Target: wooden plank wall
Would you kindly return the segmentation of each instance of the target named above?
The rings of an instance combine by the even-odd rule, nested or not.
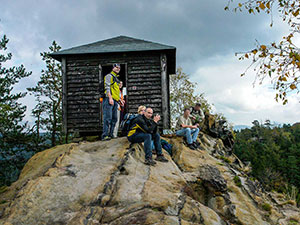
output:
[[[143,53],[136,54],[130,54],[104,55],[92,56],[68,57],[66,61],[67,79],[67,127],[69,132],[99,132],[101,128],[100,119],[99,88],[99,65],[111,64],[117,62],[122,64],[127,62],[127,84],[128,106],[128,112],[132,113],[136,113],[139,105],[145,105],[148,107],[152,107],[155,113],[162,115],[162,100],[161,77],[161,72],[160,53]]]

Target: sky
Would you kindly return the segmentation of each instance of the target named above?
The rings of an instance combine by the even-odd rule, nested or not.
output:
[[[177,47],[177,67],[181,67],[185,73],[189,75],[191,81],[197,82],[197,93],[205,93],[205,98],[212,104],[214,112],[224,114],[230,123],[237,125],[251,125],[251,121],[258,120],[262,122],[268,119],[277,123],[291,123],[300,122],[300,97],[296,93],[289,95],[289,103],[284,106],[274,100],[275,92],[270,88],[270,84],[266,82],[261,85],[253,85],[255,72],[250,70],[245,77],[240,77],[251,61],[239,61],[235,54],[237,52],[243,52],[255,48],[255,40],[267,44],[281,39],[288,31],[288,27],[274,15],[274,26],[270,28],[270,17],[266,15],[250,15],[243,13],[223,10],[228,0],[175,0],[171,1],[159,0],[144,1],[138,0],[45,0],[41,1],[33,0],[0,0],[0,37],[6,34],[9,39],[8,50],[13,54],[13,58],[6,66],[23,64],[33,74],[28,78],[22,79],[14,91],[24,91],[29,87],[35,86],[45,65],[40,56],[40,52],[47,51],[53,40],[65,49],[122,35],[169,45]],[[32,122],[31,111],[35,104],[34,98],[28,95],[20,101],[27,106],[27,110],[25,120]]]

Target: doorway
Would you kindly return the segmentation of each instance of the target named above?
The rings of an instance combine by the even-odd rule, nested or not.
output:
[[[125,104],[121,111],[120,120],[121,122],[124,116],[127,112],[127,89],[127,64],[125,63],[122,64],[120,64],[121,67],[118,78],[121,82],[122,80],[123,86],[122,91],[125,102]],[[113,63],[109,63],[111,64],[105,64],[99,65],[100,79],[104,81],[104,77],[112,71],[112,67]],[[100,105],[100,119],[101,123],[100,126],[102,132],[103,126],[103,113],[102,102]]]

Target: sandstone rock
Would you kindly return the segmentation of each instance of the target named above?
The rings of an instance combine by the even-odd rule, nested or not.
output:
[[[60,146],[41,152],[32,157],[24,168],[18,181],[13,184],[8,190],[0,195],[0,200],[8,202],[1,205],[0,224],[65,224],[78,225],[107,224],[111,225],[120,224],[157,224],[161,225],[170,224],[251,224],[277,224],[279,220],[281,224],[289,224],[289,222],[298,220],[299,210],[293,205],[283,205],[272,203],[268,194],[262,192],[250,183],[243,181],[241,187],[236,186],[233,178],[237,175],[243,177],[243,173],[236,170],[234,166],[229,163],[225,164],[213,155],[223,150],[218,140],[203,134],[201,140],[204,150],[194,151],[185,147],[180,137],[168,139],[174,146],[172,159],[165,151],[165,156],[169,159],[168,163],[157,162],[155,167],[145,166],[144,161],[144,153],[142,145],[136,144],[129,149],[129,144],[126,138],[120,138],[104,142],[84,142]],[[260,207],[262,202],[273,204],[271,215],[267,215]]]

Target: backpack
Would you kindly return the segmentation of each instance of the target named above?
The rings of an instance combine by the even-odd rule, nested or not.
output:
[[[99,90],[100,98],[104,98],[105,96],[105,90],[104,86],[105,80],[105,76],[102,80],[101,78],[99,82],[99,88],[100,86]],[[115,82],[116,82],[120,83],[119,82],[118,78],[114,76],[114,75],[110,73],[113,77],[113,83],[110,84],[111,87]],[[109,75],[108,73],[106,76]]]
[[[127,136],[128,132],[129,132],[132,125],[132,122],[139,114],[126,113],[121,123],[120,124],[121,132],[121,136]]]
[[[172,144],[170,144],[166,141],[162,139],[161,140],[161,144],[162,148],[166,150],[169,154],[171,157],[172,155],[172,146],[173,148]]]

